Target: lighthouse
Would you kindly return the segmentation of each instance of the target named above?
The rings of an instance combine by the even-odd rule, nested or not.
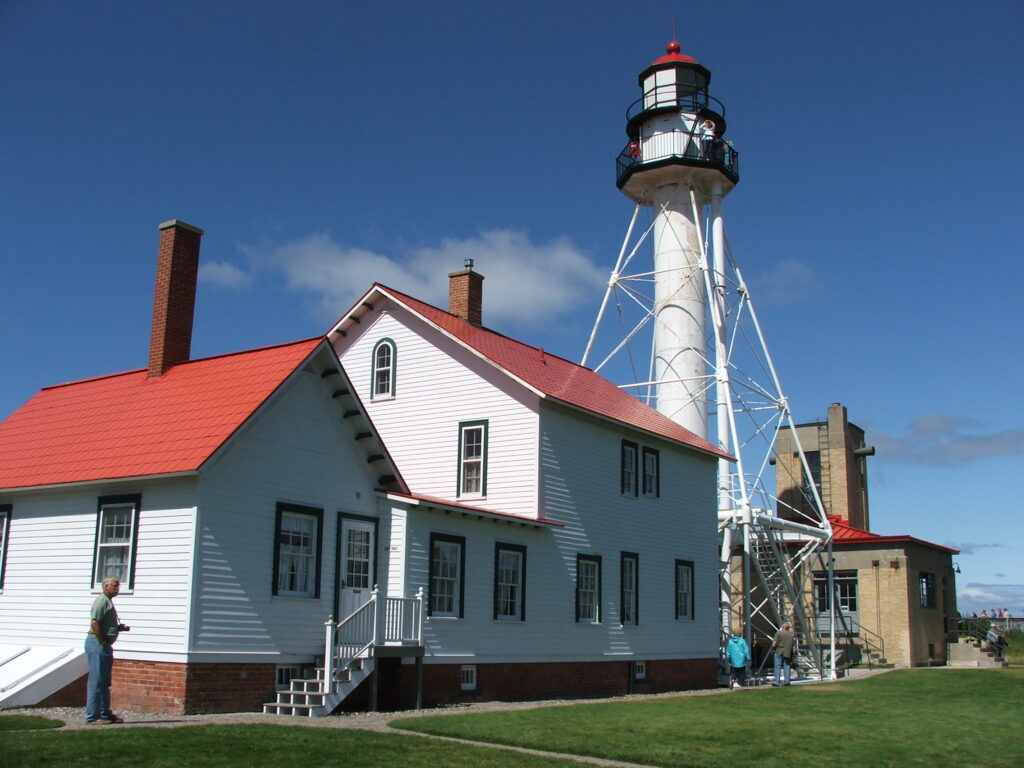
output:
[[[627,143],[617,159],[616,178],[618,188],[639,206],[652,208],[654,260],[654,331],[651,372],[657,410],[703,438],[708,438],[708,393],[715,391],[707,331],[708,295],[714,296],[725,267],[722,199],[738,182],[738,153],[724,138],[726,126],[724,105],[709,95],[710,71],[682,52],[679,42],[672,41],[664,54],[639,74],[641,96],[627,109]],[[707,234],[703,211],[710,209],[711,232]]]

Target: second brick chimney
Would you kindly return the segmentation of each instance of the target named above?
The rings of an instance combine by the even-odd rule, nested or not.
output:
[[[160,232],[148,368],[148,377],[159,377],[174,365],[189,360],[198,272],[198,263],[202,230],[178,220],[170,220],[159,225]]]
[[[482,325],[482,285],[484,277],[480,274],[473,271],[473,259],[466,259],[464,270],[449,274],[449,312],[475,325]]]

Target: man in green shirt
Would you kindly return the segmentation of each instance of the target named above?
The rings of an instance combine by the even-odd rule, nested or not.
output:
[[[112,645],[116,640],[120,630],[120,624],[112,600],[119,592],[120,581],[112,576],[103,580],[103,593],[97,596],[92,606],[90,617],[90,630],[85,642],[85,650],[89,666],[85,723],[101,725],[124,721],[112,713],[110,707],[110,690],[113,659]]]

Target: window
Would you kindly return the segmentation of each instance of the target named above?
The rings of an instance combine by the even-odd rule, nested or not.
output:
[[[495,573],[494,616],[495,620],[520,621],[525,620],[525,584],[526,548],[518,545],[495,543]]]
[[[577,555],[576,610],[576,622],[581,623],[600,623],[601,585],[601,558],[597,556]]]
[[[396,344],[390,339],[386,338],[378,341],[373,350],[372,366],[373,380],[371,399],[391,397],[395,396],[396,370]]]
[[[833,585],[837,600],[837,608],[840,612],[848,614],[858,612],[858,577],[856,569],[846,571],[834,571],[833,576]],[[815,611],[820,614],[829,613],[829,603],[827,591],[827,572],[819,572],[814,574],[814,587]]]
[[[659,452],[654,449],[644,447],[642,452],[643,458],[643,494],[648,497],[658,497],[660,493],[659,468]]]
[[[621,493],[624,495],[630,495],[635,496],[638,494],[637,471],[638,448],[637,444],[629,441],[623,440],[621,446]]]
[[[814,497],[812,486],[816,489],[820,498],[822,489],[821,482],[821,455],[820,451],[807,451],[804,453],[810,475],[805,474],[803,487],[804,501],[807,507],[812,508],[815,506]]]
[[[935,580],[934,574],[921,572],[919,575],[920,601],[921,608],[933,609],[936,607]]]
[[[434,617],[444,617],[461,618],[463,614],[464,582],[465,572],[464,556],[465,538],[431,533],[430,542],[431,555],[429,579],[430,587],[429,614]]]
[[[675,619],[693,619],[693,563],[688,561],[676,560],[675,569]]]
[[[133,589],[134,571],[139,512],[141,503],[141,495],[100,497],[98,501],[97,527],[92,580],[94,590],[101,588],[103,580],[109,577],[117,578],[125,589]]]
[[[316,508],[278,503],[276,515],[275,553],[273,571],[272,595],[319,598],[322,543],[323,511]]]
[[[7,547],[9,536],[12,506],[8,504],[6,505],[0,505],[0,590],[3,590],[6,561]]]
[[[486,474],[488,427],[487,421],[461,422],[459,438],[458,496],[475,495],[486,496]]]
[[[636,625],[638,621],[638,554],[622,552],[620,563],[620,602],[621,606],[620,613],[620,620],[623,625]]]
[[[637,681],[646,680],[647,674],[646,670],[647,668],[646,661],[637,661],[633,663],[633,679]]]
[[[460,690],[463,692],[471,692],[477,690],[477,665],[462,665],[460,676]]]

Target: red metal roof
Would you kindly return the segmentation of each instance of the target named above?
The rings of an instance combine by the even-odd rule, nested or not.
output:
[[[833,531],[833,541],[837,544],[876,544],[899,543],[916,543],[953,554],[958,554],[959,550],[954,549],[905,535],[895,536],[885,536],[867,531],[854,527],[837,515],[827,515]]]
[[[713,445],[627,393],[590,369],[461,319],[456,316],[382,285],[376,283],[374,287],[473,349],[499,367],[548,397],[630,426],[717,456],[732,458]],[[355,306],[361,306],[362,298]]]
[[[145,369],[44,388],[0,424],[0,488],[9,489],[195,471],[207,460],[323,341],[321,337],[293,343],[181,363],[159,377],[149,378]]]

